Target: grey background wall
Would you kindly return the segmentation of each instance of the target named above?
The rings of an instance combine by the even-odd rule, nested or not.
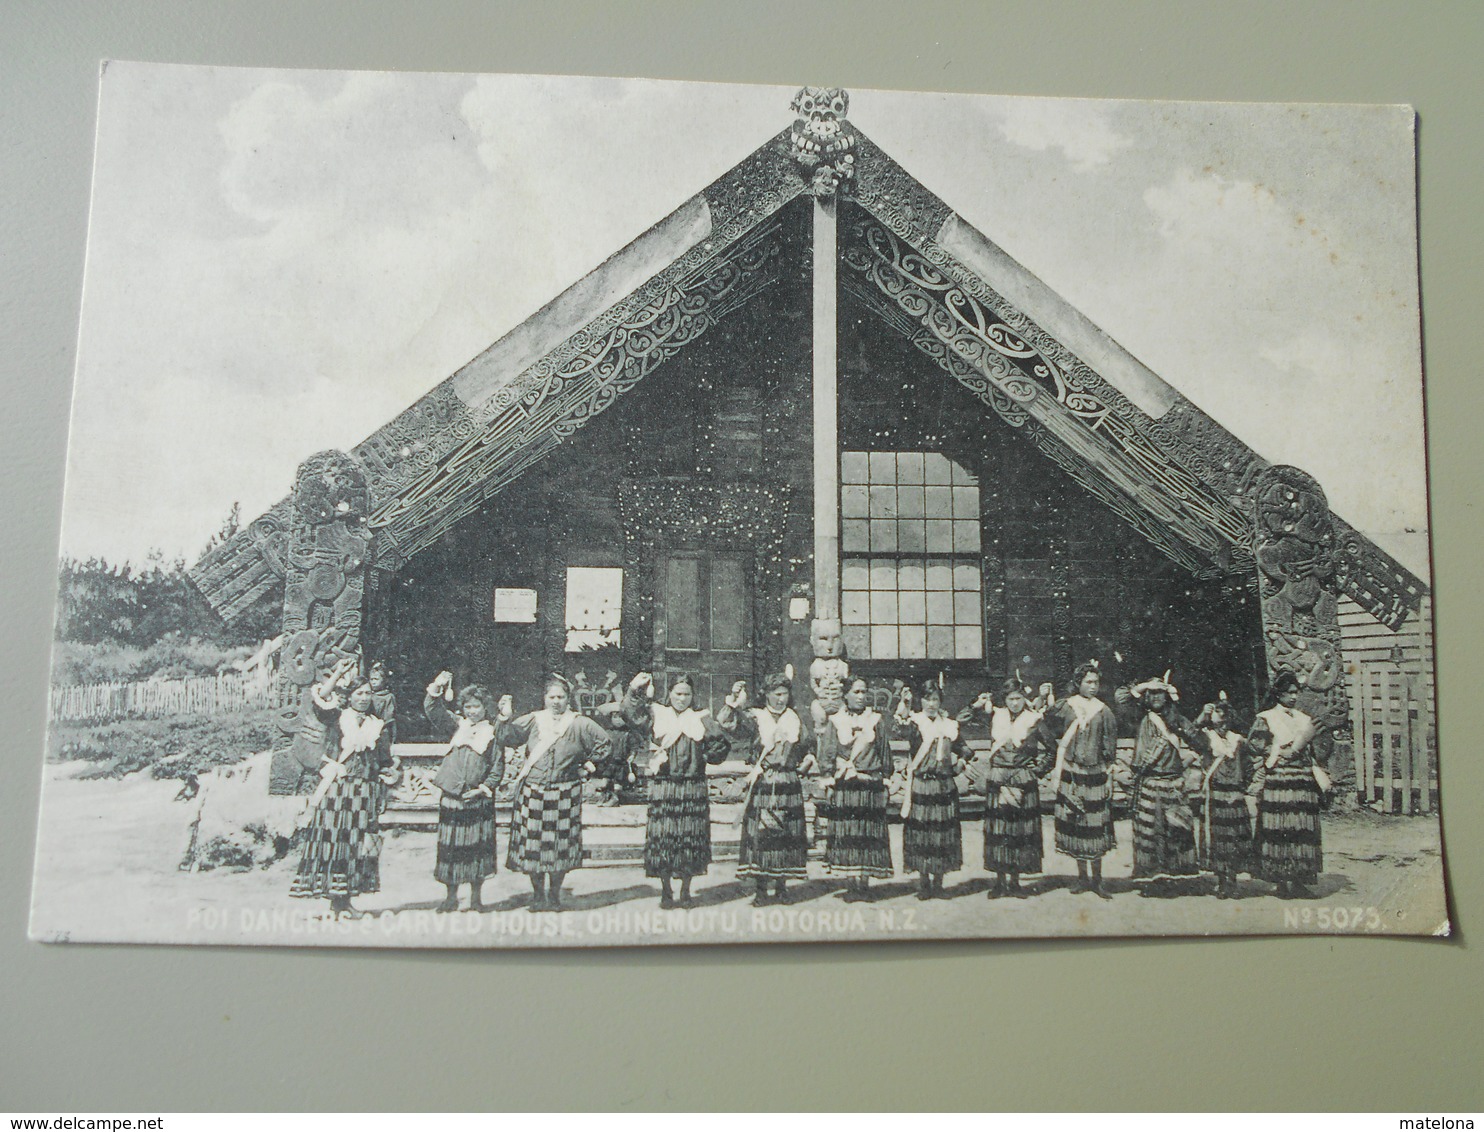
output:
[[[1478,105],[1484,17],[1469,4],[724,3],[397,3],[386,0],[108,3],[12,0],[0,8],[0,378],[5,476],[0,502],[0,692],[7,732],[0,784],[0,1096],[7,1107],[55,1111],[245,1108],[809,1107],[1237,1107],[1444,1110],[1484,1107],[1479,1007],[1484,998],[1484,960],[1471,945],[1484,899],[1484,763],[1473,740],[1470,652],[1482,624],[1474,570],[1484,551],[1474,489],[1484,468],[1475,422],[1484,399],[1473,363],[1481,351]],[[1444,823],[1458,936],[1450,942],[1325,939],[926,945],[447,955],[37,946],[24,939],[41,752],[61,477],[86,225],[97,63],[101,57],[247,65],[580,73],[1032,94],[1200,99],[1410,102],[1420,111],[1422,264],[1434,519]]]

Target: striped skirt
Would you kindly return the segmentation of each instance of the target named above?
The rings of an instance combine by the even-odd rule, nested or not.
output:
[[[1106,770],[1069,766],[1064,767],[1054,809],[1055,846],[1058,852],[1076,859],[1097,860],[1112,850],[1116,842],[1113,821],[1110,773]]]
[[[706,780],[702,778],[671,778],[658,777],[650,779],[644,854],[645,876],[659,878],[687,878],[705,874],[712,859],[710,836],[710,806]]]
[[[1244,791],[1236,787],[1224,787],[1213,784],[1210,789],[1210,802],[1207,817],[1207,867],[1217,874],[1232,876],[1252,869],[1252,825]]]
[[[888,795],[884,783],[875,779],[858,777],[837,781],[833,786],[827,832],[826,863],[833,874],[860,878],[890,878],[893,874],[887,820]]]
[[[1180,778],[1149,777],[1142,780],[1137,788],[1133,827],[1133,876],[1137,878],[1165,876],[1188,876],[1198,873],[1193,815]]]
[[[992,782],[987,785],[984,833],[984,864],[992,872],[1040,873],[1043,867],[1043,838],[1038,784],[1033,780],[1027,784],[1018,786],[1000,786]]]
[[[959,802],[957,786],[951,773],[917,774],[913,776],[911,807],[903,828],[904,871],[941,875],[963,868],[962,832],[959,820]]]
[[[580,867],[582,860],[582,782],[575,781],[544,786],[522,783],[512,814],[506,864],[508,869],[528,874],[542,874],[564,872]]]
[[[1288,881],[1310,884],[1315,882],[1323,868],[1320,823],[1321,795],[1310,768],[1281,766],[1268,770],[1260,796],[1256,840],[1257,874],[1270,881]]]
[[[289,890],[292,897],[349,897],[380,890],[379,858],[382,842],[378,821],[386,790],[379,781],[360,778],[343,777],[331,785],[310,819],[298,868]]]
[[[737,876],[743,878],[782,880],[805,879],[808,847],[802,787],[796,770],[764,770],[754,786],[743,816]]]
[[[480,881],[496,872],[495,815],[493,799],[482,796],[466,802],[444,795],[440,803],[434,876],[439,882],[450,885]]]

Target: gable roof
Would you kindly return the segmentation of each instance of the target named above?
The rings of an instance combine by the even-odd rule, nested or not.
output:
[[[841,214],[841,284],[1081,484],[1192,573],[1207,577],[1252,572],[1250,493],[1270,464],[1126,351],[909,174],[851,124],[854,175]],[[785,130],[512,330],[351,451],[367,473],[374,566],[393,570],[521,475],[654,370],[767,287],[780,269],[779,210],[811,189],[814,179],[792,157],[796,133]],[[291,516],[287,497],[192,567],[191,576],[212,605],[229,621],[278,584],[285,572]],[[1416,608],[1427,587],[1390,556],[1334,515],[1339,584],[1363,608],[1393,628]]]

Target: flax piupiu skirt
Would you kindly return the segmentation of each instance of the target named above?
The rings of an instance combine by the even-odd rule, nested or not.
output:
[[[1230,876],[1253,869],[1252,851],[1253,847],[1252,825],[1244,791],[1239,787],[1221,786],[1214,783],[1210,787],[1207,820],[1207,867],[1219,874]]]
[[[963,868],[962,832],[960,823],[958,790],[951,771],[919,771],[913,775],[911,806],[903,828],[904,871],[940,875]]]
[[[826,863],[833,874],[858,878],[890,878],[893,874],[887,820],[888,795],[884,783],[875,778],[856,777],[837,780],[832,789],[827,831]]]
[[[1193,815],[1179,777],[1145,777],[1138,785],[1133,826],[1133,876],[1137,878],[1164,876],[1188,876],[1198,873]]]
[[[582,783],[577,781],[541,786],[526,781],[521,784],[512,816],[506,864],[508,869],[528,874],[564,873],[581,866],[582,858]]]
[[[984,864],[992,872],[1040,873],[1043,867],[1043,836],[1038,782],[1033,778],[1024,783],[999,785],[992,781],[987,784],[984,838]],[[1010,797],[1001,797],[1006,792]]]
[[[805,879],[808,846],[803,795],[798,772],[791,770],[765,769],[754,785],[743,816],[737,877],[764,880]]]
[[[1310,767],[1278,766],[1267,771],[1259,800],[1256,850],[1258,874],[1266,880],[1311,884],[1316,882],[1323,867],[1320,824],[1321,794]]]
[[[710,806],[706,778],[650,778],[644,854],[645,876],[657,878],[687,878],[705,874],[712,859],[710,833]]]
[[[290,889],[292,897],[351,897],[380,890],[379,857],[382,844],[378,818],[384,803],[385,789],[379,780],[345,776],[333,782],[310,818],[300,862]]]
[[[1080,860],[1098,860],[1112,850],[1116,842],[1113,822],[1111,778],[1108,770],[1067,765],[1063,769],[1061,781],[1054,808],[1055,845],[1058,852]]]
[[[493,799],[482,796],[466,801],[443,795],[440,801],[434,876],[439,882],[450,885],[479,881],[496,873],[495,812]]]

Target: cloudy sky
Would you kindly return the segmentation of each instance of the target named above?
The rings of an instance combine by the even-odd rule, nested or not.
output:
[[[297,462],[316,449],[351,446],[789,123],[792,88],[525,77],[242,70],[111,63],[104,72],[63,531],[63,554],[140,561],[153,549],[193,559],[235,500],[249,519],[287,493]],[[1425,512],[1411,112],[1402,108],[1084,101],[852,91],[851,120],[946,201],[1152,368],[1272,461],[1298,464],[1321,478],[1337,511],[1417,570],[1425,565]]]

